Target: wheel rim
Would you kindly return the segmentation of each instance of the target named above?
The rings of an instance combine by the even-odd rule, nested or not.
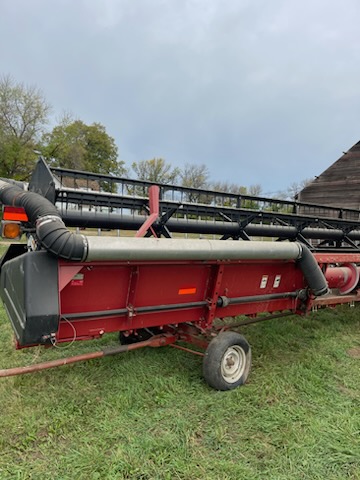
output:
[[[223,357],[221,364],[221,372],[222,376],[226,382],[231,383],[235,383],[241,378],[245,371],[246,365],[246,354],[243,349],[239,346],[235,345],[227,349]]]

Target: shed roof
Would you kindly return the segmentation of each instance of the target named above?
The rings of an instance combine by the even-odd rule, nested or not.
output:
[[[360,209],[360,141],[353,146],[341,157],[316,178],[299,193],[298,200],[302,202],[314,203],[333,206]]]

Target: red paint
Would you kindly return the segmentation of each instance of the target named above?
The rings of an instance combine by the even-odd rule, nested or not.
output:
[[[255,315],[262,312],[274,312],[280,310],[298,310],[300,301],[293,298],[285,298],[247,303],[222,307],[217,306],[218,296],[225,296],[229,298],[291,292],[301,289],[305,286],[302,273],[294,262],[264,261],[246,261],[203,262],[199,261],[167,262],[94,262],[90,264],[59,261],[60,309],[60,315],[66,319],[69,315],[89,312],[89,316],[75,319],[61,320],[57,337],[57,341],[73,340],[75,330],[77,339],[94,338],[108,332],[132,330],[148,327],[157,327],[182,324],[189,322],[209,329],[215,318],[239,315]],[[268,280],[266,288],[260,288],[262,276],[267,274]],[[274,282],[277,275],[281,275],[282,279],[278,288],[274,288]],[[81,285],[73,278],[75,274],[82,275]],[[141,308],[153,307],[154,311],[142,313]],[[172,309],[172,306],[184,304],[184,309]],[[116,309],[123,312],[106,315],[106,313]],[[204,305],[190,305],[194,302],[204,302]],[[90,312],[101,312],[93,317]]]
[[[4,206],[3,213],[3,220],[11,221],[15,221],[28,222],[28,218],[26,212],[25,214],[25,210],[21,207]]]
[[[99,338],[105,333],[122,331],[132,333],[144,328],[156,328],[181,340],[206,348],[207,343],[211,336],[215,319],[244,315],[255,319],[258,314],[267,313],[276,317],[289,313],[305,314],[314,306],[328,306],[360,300],[360,293],[344,296],[334,295],[314,299],[311,295],[291,296],[286,294],[307,290],[307,284],[296,261],[256,260],[212,261],[163,261],[147,262],[129,261],[81,263],[59,260],[59,326],[56,336],[56,342],[61,342]],[[351,260],[356,261],[359,254],[328,254],[322,253],[319,258],[330,287],[344,290],[355,287],[358,281],[358,269]],[[206,334],[202,339],[198,336],[199,332]]]
[[[356,288],[359,281],[359,271],[357,266],[353,263],[347,263],[337,267],[331,267],[326,269],[325,275],[329,285],[329,288],[335,288],[339,290],[341,294],[345,294],[349,293]]]
[[[216,261],[204,262],[200,261],[152,262],[102,262],[84,263],[59,260],[59,281],[60,319],[57,342],[97,338],[108,332],[125,331],[133,332],[138,329],[156,327],[178,330],[181,326],[190,325],[207,330],[211,328],[215,319],[243,315],[254,317],[261,313],[273,314],[286,311],[304,315],[313,305],[327,305],[326,297],[314,300],[311,296],[306,300],[290,297],[266,299],[257,296],[279,294],[303,290],[307,287],[303,275],[295,261],[264,261],[254,260]],[[346,264],[358,258],[359,254],[328,254],[322,253],[319,259],[331,287],[343,287],[349,285],[349,266],[334,267],[333,262],[336,256],[337,262]],[[219,296],[230,299],[252,297],[245,302],[218,307]],[[343,303],[343,296],[331,297],[328,304]],[[68,318],[77,314],[82,318]],[[265,289],[262,280],[267,277]],[[152,311],[141,311],[149,307]],[[201,306],[195,303],[202,302]],[[179,305],[184,307],[177,309]]]
[[[158,237],[157,236],[152,226],[154,222],[158,219],[159,215],[159,197],[160,189],[158,185],[154,185],[149,187],[148,191],[149,195],[149,206],[150,214],[144,223],[136,233],[135,237],[143,237],[149,229],[150,229],[154,237]]]

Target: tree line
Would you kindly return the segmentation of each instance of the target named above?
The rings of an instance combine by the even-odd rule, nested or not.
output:
[[[29,179],[39,154],[44,156],[49,164],[53,166],[133,178],[159,183],[180,185],[200,189],[208,189],[236,194],[262,196],[262,187],[257,184],[248,187],[229,182],[211,182],[209,168],[204,164],[187,164],[182,168],[174,167],[162,158],[155,158],[133,162],[130,167],[118,158],[118,148],[114,139],[106,131],[106,127],[96,121],[89,125],[67,113],[63,115],[56,126],[48,130],[49,119],[53,109],[39,88],[16,82],[11,76],[2,76],[0,80],[0,177],[25,181]],[[292,184],[286,191],[278,193],[282,198],[291,197],[304,187],[304,181],[297,184]]]

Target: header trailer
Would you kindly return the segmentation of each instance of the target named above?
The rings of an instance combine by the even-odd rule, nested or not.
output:
[[[3,232],[13,238],[24,233],[28,244],[12,244],[1,260],[0,293],[15,334],[17,348],[27,348],[36,345],[53,346],[59,343],[98,338],[108,333],[119,332],[121,345],[88,354],[30,366],[0,371],[0,376],[16,375],[143,347],[169,345],[203,356],[203,375],[208,384],[219,390],[232,389],[246,381],[251,366],[251,348],[243,336],[231,330],[242,325],[294,314],[305,315],[313,308],[358,301],[360,220],[357,211],[163,185],[150,185],[144,182],[69,170],[50,168],[40,159],[27,190],[6,181],[0,181],[0,200],[4,206]],[[133,236],[116,236],[110,232],[105,236],[84,235],[85,230],[91,227],[133,231]],[[179,232],[193,237],[198,232],[203,238],[180,238]],[[240,315],[246,316],[242,321],[231,320]],[[148,196],[142,196],[141,188],[148,189]],[[197,349],[189,350],[188,343]],[[252,239],[266,237],[262,241]]]

